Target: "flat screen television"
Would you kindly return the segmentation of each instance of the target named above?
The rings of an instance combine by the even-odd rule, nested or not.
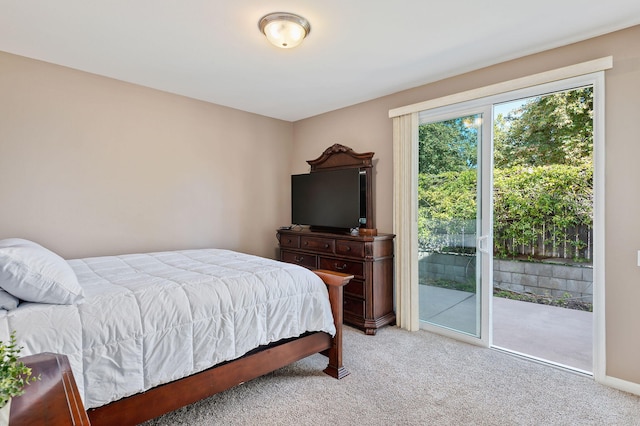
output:
[[[292,223],[296,225],[308,225],[314,228],[351,229],[360,227],[366,220],[364,196],[366,192],[366,178],[357,168],[328,171],[318,171],[307,174],[291,175],[291,184],[292,207],[291,209]]]

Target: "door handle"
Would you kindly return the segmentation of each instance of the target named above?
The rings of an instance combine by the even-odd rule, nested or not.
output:
[[[489,235],[484,235],[477,238],[477,247],[478,251],[483,252],[481,253],[489,254],[489,246],[488,248]]]

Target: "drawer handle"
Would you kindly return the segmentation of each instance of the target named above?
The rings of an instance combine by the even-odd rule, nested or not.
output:
[[[327,248],[329,248],[329,244],[325,243],[324,246],[325,250]]]
[[[288,238],[287,243],[291,243],[292,241],[293,240],[289,239]]]
[[[336,262],[334,265],[335,269],[339,271],[343,270],[347,268],[347,264],[344,264],[340,265]]]
[[[350,246],[346,246],[346,251],[351,251],[351,247]]]
[[[308,246],[309,242],[308,244],[308,241],[305,241],[304,245],[307,246]]]
[[[302,256],[296,256],[295,255],[294,260],[299,263],[303,261],[304,259],[304,257]]]

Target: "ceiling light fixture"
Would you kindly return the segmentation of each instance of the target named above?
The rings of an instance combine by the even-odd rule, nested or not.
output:
[[[304,18],[294,14],[282,12],[276,12],[264,16],[260,20],[258,25],[261,31],[272,44],[278,47],[287,49],[298,46],[309,33],[311,28],[309,22]]]

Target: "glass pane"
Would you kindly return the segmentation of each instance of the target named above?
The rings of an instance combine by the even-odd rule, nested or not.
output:
[[[480,137],[481,115],[477,114],[433,123],[421,124],[419,130],[418,232],[420,320],[436,325],[480,337],[480,265],[476,250],[479,223],[478,182],[478,150]]]
[[[494,346],[588,373],[593,369],[593,296],[594,178],[593,87],[587,86],[519,99],[494,106],[493,234],[495,259],[493,272],[492,341]]]

